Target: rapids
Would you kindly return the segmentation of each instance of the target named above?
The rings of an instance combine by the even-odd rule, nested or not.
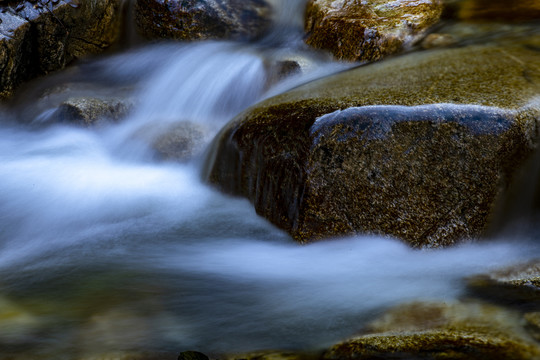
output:
[[[82,94],[125,93],[137,100],[136,110],[123,122],[92,128],[81,128],[64,124],[49,124],[49,117],[61,99],[40,102],[30,87],[13,107],[2,109],[0,134],[0,357],[18,353],[51,358],[80,358],[89,354],[128,350],[166,351],[173,353],[189,349],[215,353],[267,349],[319,349],[361,330],[362,324],[391,305],[421,299],[450,301],[465,295],[463,278],[536,256],[539,248],[525,236],[467,244],[444,250],[411,250],[395,239],[361,236],[299,246],[286,234],[256,215],[248,201],[220,194],[201,181],[202,156],[184,164],[156,161],[134,135],[146,126],[185,119],[209,126],[211,137],[235,115],[264,98],[310,80],[347,68],[300,47],[297,35],[286,41],[287,34],[300,34],[298,19],[289,16],[302,2],[276,2],[280,7],[279,30],[257,44],[214,42],[187,45],[172,43],[150,45],[87,61],[32,85],[35,90],[69,82]],[[311,63],[310,71],[267,88],[263,58],[278,54],[299,54]]]

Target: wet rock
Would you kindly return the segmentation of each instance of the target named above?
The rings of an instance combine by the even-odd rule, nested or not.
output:
[[[283,60],[271,61],[265,61],[266,75],[266,84],[265,88],[269,88],[274,85],[284,80],[289,77],[303,73],[301,67],[298,61],[290,59],[281,59]]]
[[[301,352],[281,351],[260,351],[258,352],[232,355],[223,357],[224,360],[318,360],[320,354],[305,353]]]
[[[315,48],[329,50],[339,59],[366,61],[378,60],[385,56],[398,52],[422,38],[426,29],[438,21],[443,9],[442,1],[436,0],[418,1],[404,0],[380,0],[358,1],[310,0],[307,5],[305,28],[307,35],[306,42]]]
[[[78,97],[74,98],[70,98],[60,104],[56,111],[46,121],[56,123],[61,122],[77,124],[89,126],[90,125],[95,125],[100,122],[118,121],[126,117],[134,105],[129,99],[115,98],[110,98],[106,99],[91,97]]]
[[[532,102],[538,95],[540,80],[539,53],[518,45],[511,47],[479,46],[417,53],[361,67],[308,84],[263,102],[240,115],[223,130],[208,163],[208,180],[226,192],[245,196],[253,202],[257,212],[288,232],[298,241],[305,242],[320,238],[360,233],[388,234],[403,239],[413,246],[434,246],[449,245],[460,239],[480,236],[486,227],[494,201],[509,182],[515,169],[531,151],[537,121],[540,117],[537,103]]]
[[[525,320],[527,321],[526,328],[529,332],[536,340],[540,342],[540,312],[532,312],[524,315]]]
[[[374,322],[365,330],[363,335],[355,337],[333,347],[323,355],[323,359],[329,360],[346,359],[380,359],[384,358],[409,359],[505,359],[540,359],[540,345],[534,342],[522,327],[519,315],[501,308],[474,303],[456,303],[452,304],[436,303],[415,303],[401,306],[391,310],[382,317]]]
[[[178,360],[209,360],[208,356],[200,352],[194,351],[184,351],[178,356]]]
[[[207,145],[210,139],[211,133],[209,129],[203,125],[187,121],[182,121],[174,123],[161,123],[145,126],[135,134],[135,138],[146,144],[152,149],[156,158],[160,160],[169,160],[181,162],[186,162],[201,154],[204,149]]]
[[[152,143],[152,148],[156,151],[157,157],[163,160],[187,161],[191,159],[196,155],[201,153],[207,143],[208,131],[204,126],[189,122],[180,122],[169,127],[156,136]]]
[[[456,3],[458,8],[457,12],[460,19],[464,20],[487,21],[499,21],[522,22],[540,19],[540,3],[536,0],[464,0]]]
[[[525,264],[518,265],[495,271],[489,274],[479,275],[468,279],[468,288],[470,293],[487,300],[517,307],[523,309],[529,309],[540,310],[540,260],[536,260]]]
[[[26,80],[61,69],[74,60],[83,56],[100,52],[111,45],[119,37],[121,0],[92,1],[88,0],[76,1],[65,1],[39,2],[40,6],[35,6],[28,2],[21,2],[16,6],[0,4],[0,70],[0,99],[10,97],[16,87]]]
[[[270,25],[271,7],[265,0],[192,0],[185,1],[174,0],[136,0],[136,24],[140,34],[151,39],[168,38],[184,40],[221,39],[255,39],[265,34]]]

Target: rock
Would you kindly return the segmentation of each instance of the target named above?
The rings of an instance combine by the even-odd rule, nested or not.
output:
[[[194,351],[184,351],[178,356],[178,360],[209,360],[208,356],[200,352]]]
[[[458,7],[457,13],[459,18],[463,20],[519,22],[536,20],[540,19],[540,3],[536,0],[465,0],[455,3]]]
[[[263,36],[270,27],[271,6],[264,0],[162,0],[137,0],[135,7],[137,28],[140,34],[151,39],[168,38],[184,40],[221,39],[254,39]]]
[[[385,358],[400,359],[475,359],[479,360],[488,359],[499,360],[520,359],[540,359],[540,345],[534,342],[521,326],[520,315],[503,309],[476,303],[456,303],[452,304],[436,303],[415,303],[401,306],[391,310],[381,318],[375,321],[365,330],[363,335],[355,337],[333,347],[323,355],[324,360],[350,359],[381,359]]]
[[[202,125],[188,121],[180,121],[175,123],[161,123],[145,126],[135,134],[135,138],[149,145],[154,152],[155,157],[160,160],[171,160],[181,162],[185,162],[190,160],[196,156],[201,154],[210,139],[210,130]]]
[[[539,52],[516,45],[511,47],[479,46],[416,53],[353,69],[300,87],[265,101],[241,114],[223,129],[208,162],[208,180],[226,192],[244,196],[252,201],[257,212],[288,232],[298,241],[305,242],[320,238],[360,233],[388,234],[403,239],[413,246],[436,246],[453,244],[456,240],[480,236],[486,227],[494,201],[510,180],[515,169],[530,152],[540,112],[533,101],[538,95],[540,81]]]
[[[40,2],[37,7],[28,2],[20,2],[14,10],[10,5],[0,5],[0,71],[2,75],[0,79],[0,99],[10,97],[17,86],[29,79],[61,69],[74,60],[83,56],[100,52],[111,45],[119,37],[121,20],[120,12],[121,0],[108,0],[102,1],[82,0],[77,2],[69,1]]]
[[[63,122],[78,124],[87,126],[96,124],[103,121],[117,121],[125,117],[133,107],[133,103],[128,99],[112,98],[105,99],[93,97],[78,97],[74,98],[70,98],[60,104],[56,111],[45,121],[54,123]]]
[[[302,69],[298,61],[291,59],[282,59],[284,60],[269,61],[265,61],[266,75],[266,83],[265,88],[269,88],[274,85],[284,80],[289,77],[300,74],[302,73]]]
[[[173,160],[182,162],[190,160],[196,155],[200,154],[207,143],[208,131],[205,127],[191,122],[180,122],[169,127],[154,138],[152,142],[152,147],[156,152],[157,157],[163,160]]]
[[[261,351],[257,352],[232,355],[226,356],[221,359],[225,360],[318,360],[321,354],[315,354],[304,352],[280,351]]]
[[[532,312],[524,315],[524,319],[527,321],[526,328],[529,332],[536,340],[540,342],[540,312]]]
[[[536,260],[528,263],[514,266],[492,272],[488,274],[480,275],[468,279],[468,285],[469,293],[489,301],[493,301],[521,308],[529,309],[540,310],[540,260]]]
[[[409,0],[373,0],[363,1],[355,0],[351,1],[339,0],[309,0],[307,6],[305,28],[307,34],[306,43],[316,48],[329,50],[339,59],[366,61],[374,61],[386,56],[400,51],[422,38],[426,30],[439,20],[443,7],[442,2],[438,0],[415,1]]]

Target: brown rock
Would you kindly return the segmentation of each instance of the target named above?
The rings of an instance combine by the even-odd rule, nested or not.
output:
[[[536,260],[528,263],[514,266],[499,270],[488,274],[476,276],[468,279],[468,286],[470,293],[484,299],[522,308],[540,310],[540,260]]]
[[[465,20],[492,21],[520,22],[540,19],[540,2],[536,0],[465,0],[457,2],[459,19]]]
[[[519,315],[503,309],[476,303],[456,303],[452,304],[436,303],[415,303],[401,306],[391,310],[381,318],[375,321],[365,330],[364,335],[355,337],[333,347],[322,356],[324,360],[351,359],[380,359],[387,358],[419,360],[434,359],[474,359],[478,360],[489,359],[497,360],[518,359],[540,359],[540,345],[534,342],[521,326]]]
[[[242,114],[224,129],[209,164],[209,180],[227,192],[245,196],[253,202],[257,212],[288,232],[298,241],[304,242],[319,238],[359,233],[375,233],[396,236],[415,246],[432,246],[449,245],[461,239],[479,236],[485,229],[495,200],[508,183],[515,169],[530,152],[539,112],[532,100],[538,95],[540,80],[539,53],[518,45],[510,47],[484,46],[433,51],[413,54],[362,67],[311,83],[261,103]]]
[[[139,33],[150,39],[168,38],[184,40],[225,39],[253,39],[264,35],[270,26],[271,6],[264,0],[190,0],[186,1],[174,0],[137,0],[135,9],[136,13],[136,22]]]
[[[316,48],[329,50],[339,59],[366,61],[378,60],[384,56],[398,52],[422,38],[425,30],[438,21],[443,7],[439,0],[416,1],[408,0],[371,0],[367,1],[353,0],[310,0],[307,5],[305,29],[307,33],[306,43]]]

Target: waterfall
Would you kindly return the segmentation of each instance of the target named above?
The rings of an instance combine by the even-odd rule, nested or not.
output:
[[[73,86],[73,92],[41,98],[29,90],[15,107],[2,109],[0,131],[0,356],[16,353],[54,358],[77,358],[92,351],[151,350],[176,352],[187,349],[219,352],[250,351],[264,349],[319,349],[358,332],[364,322],[392,305],[414,300],[455,300],[464,294],[464,277],[530,258],[539,252],[538,246],[527,242],[517,246],[503,239],[487,243],[468,243],[449,249],[419,251],[410,249],[394,238],[359,236],[301,246],[256,214],[247,200],[222,195],[200,181],[201,157],[182,163],[154,160],[147,145],[137,138],[153,127],[184,121],[196,123],[207,128],[206,146],[210,146],[212,136],[236,115],[265,97],[350,66],[329,61],[299,46],[301,22],[297,15],[304,1],[274,0],[279,27],[267,38],[253,44],[222,42],[154,44],[83,63],[33,85],[37,89]],[[137,103],[124,121],[88,128],[50,122],[60,103],[74,94],[85,96],[97,96],[126,93]],[[300,75],[268,85],[265,57],[278,58],[295,54],[312,64]]]

